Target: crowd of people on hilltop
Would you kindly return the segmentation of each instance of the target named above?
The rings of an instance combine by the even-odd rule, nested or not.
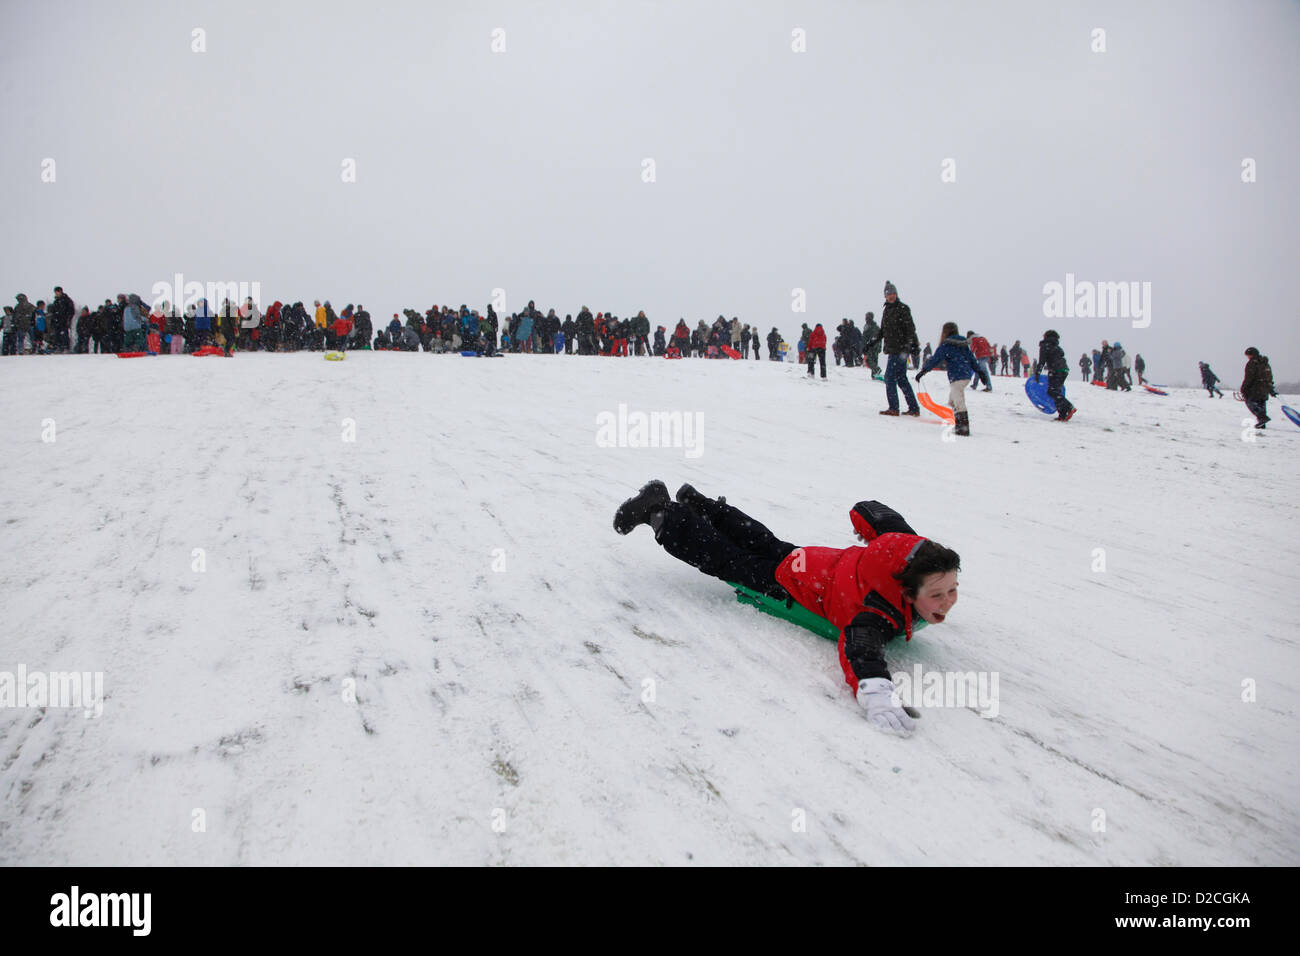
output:
[[[557,354],[760,359],[764,344],[770,361],[783,361],[785,344],[776,326],[764,335],[758,327],[721,315],[710,324],[700,319],[693,329],[682,317],[671,331],[659,325],[653,334],[644,310],[629,319],[585,307],[561,320],[553,307],[544,314],[531,299],[524,310],[502,318],[490,304],[484,313],[466,307],[434,306],[424,312],[406,308],[377,330],[364,306],[349,304],[336,313],[329,300],[316,300],[310,311],[300,300],[287,305],[277,300],[263,312],[251,297],[237,304],[225,299],[215,308],[203,297],[182,310],[163,300],[149,307],[139,295],[123,293],[92,308],[78,306],[58,285],[49,301],[31,302],[23,292],[4,311],[0,354],[117,353],[187,354],[202,351],[395,350],[399,351]],[[802,325],[797,355],[812,377],[817,362],[825,379],[828,343],[836,366],[868,368],[886,384],[887,415],[920,415],[906,372],[918,369],[918,377],[936,368],[947,370],[959,434],[970,434],[964,391],[967,386],[992,391],[992,376],[1048,375],[1048,393],[1056,401],[1059,421],[1069,421],[1075,409],[1064,397],[1063,384],[1070,371],[1054,329],[1044,333],[1035,362],[1019,340],[999,346],[972,330],[960,335],[954,322],[943,325],[939,349],[921,348],[909,307],[899,300],[893,283],[887,282],[880,324],[868,311],[860,328],[844,317],[829,344],[823,325]],[[1132,391],[1134,371],[1139,385],[1147,385],[1144,357],[1129,354],[1120,343],[1103,340],[1100,347],[1079,356],[1081,378],[1117,391]],[[1240,394],[1263,429],[1267,420],[1266,401],[1275,394],[1269,359],[1250,347]],[[1201,381],[1210,397],[1224,396],[1208,363],[1200,362]],[[900,412],[899,391],[908,408]],[[887,357],[882,375],[880,355]]]
[[[80,354],[127,353],[184,354],[208,351],[384,350],[437,352],[468,351],[491,356],[503,352],[593,355],[727,358],[733,353],[759,359],[765,338],[769,359],[780,360],[781,335],[775,327],[764,337],[757,327],[721,316],[710,325],[701,320],[693,329],[681,318],[671,333],[662,325],[653,332],[644,310],[629,319],[585,307],[561,319],[553,308],[544,314],[531,299],[524,310],[503,317],[489,304],[484,313],[468,307],[433,306],[422,313],[409,307],[378,328],[362,304],[349,304],[337,312],[329,300],[316,300],[310,309],[301,301],[288,304],[277,300],[264,311],[250,296],[241,303],[224,298],[218,306],[201,297],[182,309],[164,300],[149,307],[139,295],[123,293],[94,307],[78,307],[58,286],[51,300],[31,303],[25,294],[16,295],[17,305],[4,307],[3,354]]]

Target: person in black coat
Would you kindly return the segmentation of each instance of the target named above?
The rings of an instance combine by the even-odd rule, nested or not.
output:
[[[1016,340],[1008,352],[1013,372],[1011,373],[1016,377],[1020,377],[1023,351],[1019,340]]]
[[[1208,397],[1213,398],[1217,392],[1218,397],[1223,397],[1223,392],[1217,388],[1216,384],[1219,380],[1218,376],[1213,373],[1208,364],[1202,361],[1198,363],[1202,379],[1203,387],[1207,388]]]
[[[47,316],[50,323],[50,336],[52,349],[57,352],[67,352],[69,348],[69,330],[73,325],[76,313],[75,302],[65,294],[61,286],[55,286],[54,297],[49,306]]]
[[[1069,365],[1064,352],[1059,343],[1059,334],[1054,330],[1048,329],[1039,344],[1039,356],[1034,366],[1034,377],[1037,378],[1041,371],[1046,371],[1048,378],[1048,395],[1056,405],[1058,421],[1069,421],[1075,413],[1076,409],[1065,397],[1062,388],[1069,373]]]
[[[897,390],[901,389],[907,404],[906,415],[919,416],[919,406],[907,378],[907,355],[919,355],[919,344],[910,308],[898,298],[896,287],[887,280],[884,289],[886,302],[881,314],[881,331],[875,339],[883,343],[882,352],[888,356],[885,373],[886,395],[889,407],[879,414],[896,416],[900,414]],[[868,350],[875,344],[874,340],[866,345]]]
[[[578,327],[571,314],[567,314],[561,326],[561,330],[565,337],[565,354],[573,354],[576,336]]]
[[[862,335],[850,318],[847,322],[844,340],[844,355],[846,367],[858,367],[862,365]]]
[[[1251,347],[1246,349],[1244,354],[1248,358],[1240,391],[1248,409],[1255,415],[1258,421],[1254,428],[1263,429],[1270,419],[1266,412],[1266,404],[1269,397],[1276,397],[1271,369],[1268,358],[1262,355],[1257,348]]]

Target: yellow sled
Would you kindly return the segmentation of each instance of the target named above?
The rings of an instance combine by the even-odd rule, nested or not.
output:
[[[328,351],[324,354],[324,358],[329,361],[341,361],[346,359],[346,353],[342,351]]]

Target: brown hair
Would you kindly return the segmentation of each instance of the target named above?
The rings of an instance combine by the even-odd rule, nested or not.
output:
[[[902,570],[894,575],[908,598],[914,601],[924,579],[931,574],[943,574],[953,571],[960,571],[960,559],[957,553],[931,540],[926,540],[918,546],[910,561]]]

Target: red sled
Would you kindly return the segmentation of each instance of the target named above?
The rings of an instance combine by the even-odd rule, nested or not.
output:
[[[215,346],[203,346],[192,353],[194,357],[205,356],[225,356],[225,351],[221,347]]]
[[[670,347],[666,349],[664,357],[668,359],[681,359],[682,357],[680,350],[676,347]]]
[[[733,359],[738,360],[742,358],[741,354],[733,348],[726,345],[720,346],[720,347],[724,354]]]
[[[161,337],[158,333],[150,333],[147,337],[147,347],[149,352],[156,355],[162,351],[161,344],[162,346]]]
[[[124,352],[114,353],[120,358],[131,358],[148,356],[153,353],[147,352],[138,351],[134,352]]]

